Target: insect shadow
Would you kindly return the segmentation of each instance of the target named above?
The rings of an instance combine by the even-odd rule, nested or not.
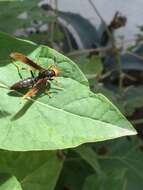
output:
[[[36,96],[32,97],[33,98],[27,99],[27,100],[24,104],[22,108],[11,118],[11,121],[14,121],[19,119],[24,115],[37,99],[42,97],[46,95],[45,92],[45,87],[39,91]],[[16,91],[17,92],[11,92],[7,93],[11,96],[21,97],[19,96],[21,96],[22,98],[23,94]],[[47,92],[48,91],[52,88],[51,87],[50,83],[47,83],[46,88]],[[52,94],[54,94],[58,93],[56,89],[55,91],[53,87],[52,90]]]
[[[0,119],[6,117],[10,116],[11,114],[8,112],[4,110],[0,110]]]
[[[11,121],[14,121],[22,117],[32,105],[37,99],[45,95],[45,87],[42,88],[44,89],[42,89],[36,94],[37,95],[29,99],[27,99],[23,106],[11,119]],[[21,97],[22,98],[24,93],[28,90],[25,89],[22,89],[22,92],[21,90],[17,91],[14,91],[8,92],[8,95],[17,97]],[[46,89],[49,90],[51,86],[49,82],[48,84],[47,82]],[[23,99],[22,101],[24,101]]]
[[[34,99],[36,100],[38,98],[34,98],[33,97],[33,101],[29,100],[26,101],[26,102],[20,110],[9,120],[14,121],[22,117],[32,105],[34,103]]]

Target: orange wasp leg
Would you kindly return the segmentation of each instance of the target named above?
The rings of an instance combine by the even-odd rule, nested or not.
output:
[[[37,94],[37,93],[39,90],[40,89],[34,87],[28,91],[22,98],[23,99],[30,98]]]

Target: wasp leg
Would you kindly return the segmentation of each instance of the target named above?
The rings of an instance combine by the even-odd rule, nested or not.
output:
[[[20,70],[26,70],[30,71],[32,78],[34,78],[35,77],[33,72],[31,68],[23,68],[25,67],[20,68],[19,64],[18,66],[14,61],[12,62],[13,64],[16,68],[18,72],[18,74],[21,80],[22,79],[23,81],[23,78],[20,72]]]
[[[56,85],[60,88],[61,88],[61,83],[57,80],[54,78],[54,81]]]
[[[18,72],[18,74],[21,80],[22,79],[23,81],[23,78],[20,72],[20,66],[18,66],[13,60],[12,62],[13,64],[16,68]]]
[[[45,92],[45,94],[49,96],[49,98],[52,98],[51,92],[46,89]]]
[[[33,71],[31,69],[30,72],[33,79],[35,77]]]
[[[49,96],[50,99],[52,96],[50,91],[49,91],[51,87],[51,85],[49,81],[46,82],[46,87],[44,91],[45,94]]]
[[[59,88],[57,89],[63,90],[61,83],[54,78],[52,78],[49,80],[55,82],[55,85]]]
[[[40,90],[38,88],[34,87],[26,93],[22,98],[22,100],[27,99],[25,98],[30,98],[37,94],[37,92]]]
[[[22,70],[26,70],[31,73],[32,78],[34,78],[35,77],[33,71],[33,69],[29,67],[27,68],[22,68]]]

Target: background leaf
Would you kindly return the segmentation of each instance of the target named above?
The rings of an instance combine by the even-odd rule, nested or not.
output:
[[[68,155],[66,157],[60,177],[55,189],[57,190],[66,189],[70,189],[77,190],[82,189],[84,183],[86,178],[87,177],[93,173],[92,167],[91,169],[88,164],[76,154],[71,150],[69,152],[68,150]]]
[[[25,190],[52,190],[54,189],[60,173],[62,168],[63,160],[58,157],[56,152],[28,152],[24,153],[12,152],[1,151],[0,154],[0,175],[3,176],[5,172],[5,174],[14,175],[15,177],[13,177],[7,180],[0,188],[5,187],[12,188],[9,190],[13,190],[12,186],[15,187],[19,187],[19,189],[15,190],[20,190],[20,186],[21,183],[22,189]],[[19,181],[20,184],[19,185],[18,185],[18,181]],[[16,178],[19,180],[17,181]]]
[[[88,58],[83,57],[85,56],[80,57],[80,60],[78,60],[79,64],[78,64],[80,68],[84,73],[88,79],[95,79],[95,78],[100,76],[103,70],[102,61],[101,63],[101,58],[98,56],[93,55],[90,59]]]
[[[21,185],[20,184],[14,176],[13,176],[9,178],[8,179],[8,180],[3,183],[0,187],[0,190],[22,190]]]
[[[9,63],[10,59],[9,56],[11,52],[19,51],[20,52],[25,52],[23,53],[28,54],[32,51],[37,48],[37,45],[29,41],[28,41],[17,39],[13,37],[6,34],[7,33],[0,32],[0,44],[1,42],[0,49],[0,66],[3,66]]]
[[[143,184],[142,181],[143,176],[142,169],[142,164],[141,164],[143,160],[142,153],[142,142],[140,139],[136,138],[127,139],[127,138],[123,139],[111,141],[105,145],[105,143],[100,144],[98,148],[102,146],[106,147],[107,151],[107,153],[103,155],[99,154],[101,155],[98,156],[100,165],[104,170],[105,173],[107,177],[108,175],[108,180],[113,181],[113,177],[114,171],[119,172],[115,174],[119,176],[124,178],[122,178],[122,183],[125,190],[130,190],[137,189],[137,190],[141,189]],[[119,184],[116,181],[116,185],[119,185],[121,181],[119,179]],[[116,187],[111,187],[113,188],[109,188],[109,189],[113,189]],[[114,180],[115,178],[116,175],[114,175]],[[121,172],[123,173],[121,175],[120,172]]]
[[[87,146],[83,146],[85,145],[81,146],[75,149],[75,150],[80,156],[82,158],[98,173],[96,174],[102,175],[102,178],[104,174],[103,173],[98,162],[97,156],[95,152],[91,147]]]
[[[106,178],[104,178],[100,176],[100,177],[94,174],[93,174],[90,176],[86,178],[83,188],[83,190],[89,190],[87,189],[93,190],[97,189],[108,190],[115,190],[113,189],[118,190],[125,189],[126,187],[126,182],[125,184],[126,180],[123,178],[125,178],[125,174],[126,170],[124,169],[120,170],[116,170],[116,169],[114,170],[110,173],[108,173]]]

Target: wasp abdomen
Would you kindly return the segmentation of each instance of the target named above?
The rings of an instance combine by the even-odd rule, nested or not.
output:
[[[28,88],[32,87],[35,83],[36,82],[36,78],[29,77],[29,78],[22,80],[16,83],[10,87],[10,89],[15,90],[17,90],[23,88]]]

